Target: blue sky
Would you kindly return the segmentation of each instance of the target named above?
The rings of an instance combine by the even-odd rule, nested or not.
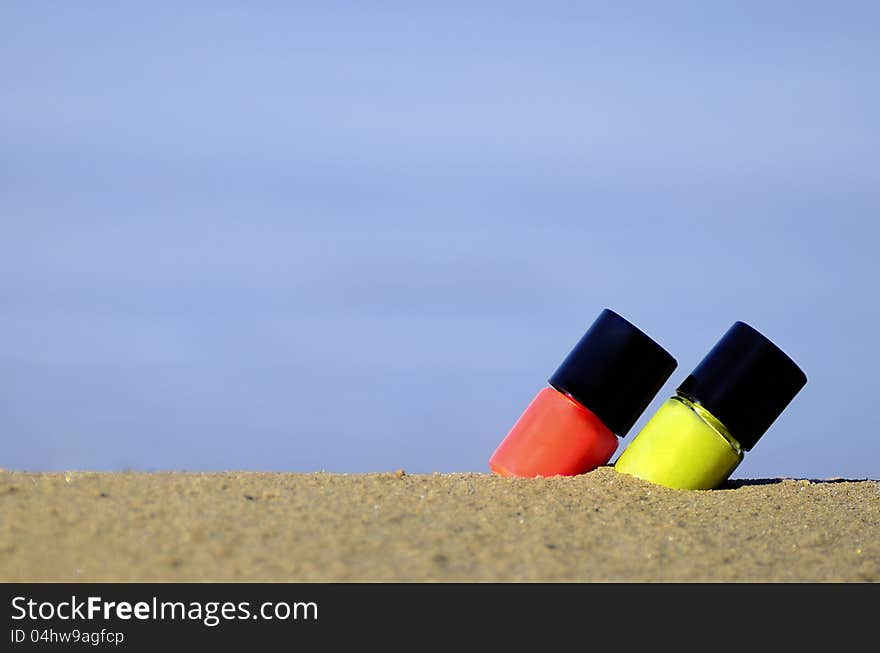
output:
[[[623,445],[735,320],[746,320],[776,342],[806,371],[810,382],[744,461],[735,476],[880,477],[880,450],[874,406],[877,377],[880,175],[878,8],[872,3],[376,3],[207,3],[131,5],[5,3],[0,10],[0,411],[4,467],[31,469],[200,469],[483,471],[494,447],[601,309],[611,307],[640,326],[676,356],[680,365]]]

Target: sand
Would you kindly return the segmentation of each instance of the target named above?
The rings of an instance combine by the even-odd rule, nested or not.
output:
[[[400,471],[380,474],[210,473],[32,473],[0,471],[0,581],[880,581],[880,481],[743,480],[716,491],[672,491],[603,468],[578,477],[523,480],[480,474],[407,475]]]

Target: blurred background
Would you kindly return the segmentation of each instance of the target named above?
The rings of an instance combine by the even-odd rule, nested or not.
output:
[[[2,3],[0,22],[0,467],[31,470],[83,470],[480,471],[508,429],[604,306],[635,322],[676,356],[680,366],[623,443],[627,442],[735,320],[747,321],[781,346],[806,371],[810,381],[733,475],[739,477],[880,478],[880,440],[877,436],[880,200],[880,4],[869,2],[575,3],[571,2],[157,3]]]

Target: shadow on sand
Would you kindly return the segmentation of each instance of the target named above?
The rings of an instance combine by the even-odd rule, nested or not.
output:
[[[780,484],[787,481],[790,482],[807,481],[811,484],[825,484],[848,483],[854,483],[872,481],[875,479],[864,478],[854,479],[838,477],[819,479],[811,478],[802,479],[788,478],[770,478],[748,479],[733,479],[727,481],[717,489],[722,490],[730,490],[742,487],[770,485]]]

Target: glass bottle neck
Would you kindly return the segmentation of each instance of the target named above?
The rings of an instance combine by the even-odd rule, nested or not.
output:
[[[697,401],[682,393],[678,393],[670,399],[680,402],[695,412],[705,422],[731,445],[739,455],[743,456],[743,451],[741,445],[732,435],[720,420],[719,420]]]

